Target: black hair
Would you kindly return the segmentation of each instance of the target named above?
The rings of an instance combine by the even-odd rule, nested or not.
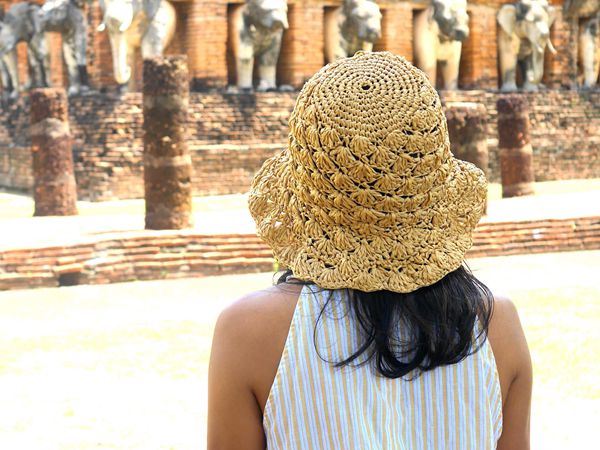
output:
[[[461,266],[435,283],[409,293],[398,293],[384,290],[369,292],[348,289],[348,312],[354,315],[362,339],[358,347],[348,356],[338,361],[330,361],[337,367],[372,363],[380,375],[390,378],[398,378],[409,374],[414,375],[443,366],[457,363],[478,350],[485,341],[493,307],[493,296],[489,289],[474,276],[467,267]],[[288,269],[277,279],[276,284],[295,282],[289,280],[293,274]],[[331,294],[321,309],[315,328],[315,347],[317,326],[332,298]],[[401,327],[402,333],[397,333]]]

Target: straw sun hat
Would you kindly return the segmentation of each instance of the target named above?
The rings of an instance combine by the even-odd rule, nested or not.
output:
[[[254,179],[249,199],[250,211],[256,222],[259,236],[271,246],[278,261],[293,270],[295,277],[313,282],[323,288],[351,288],[364,291],[387,290],[398,292],[409,292],[434,283],[461,265],[465,253],[472,244],[471,234],[483,213],[486,195],[486,181],[482,172],[473,165],[454,158],[450,151],[446,122],[439,98],[423,73],[402,58],[387,52],[377,53],[360,53],[325,66],[306,83],[300,93],[289,122],[290,132],[289,144],[280,154],[266,161]]]

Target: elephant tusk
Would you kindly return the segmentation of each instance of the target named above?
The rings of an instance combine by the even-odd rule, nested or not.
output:
[[[97,32],[101,32],[105,31],[106,27],[105,23],[103,22],[99,24],[97,28]]]
[[[548,40],[547,47],[550,52],[554,55],[558,54],[557,53],[557,51],[550,40]]]

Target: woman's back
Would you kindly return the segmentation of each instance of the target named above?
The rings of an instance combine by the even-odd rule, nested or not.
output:
[[[268,409],[272,409],[273,397],[279,394],[271,393],[282,358],[290,358],[283,352],[300,297],[302,285],[286,284],[272,287],[249,294],[222,312],[216,327],[211,355],[209,378],[208,450],[254,450],[277,447],[272,442],[268,428],[275,417]],[[502,394],[503,412],[502,416],[503,430],[497,446],[497,450],[529,450],[529,412],[531,392],[531,363],[525,339],[515,307],[508,299],[496,299],[488,333],[488,347],[477,353],[493,351]],[[303,448],[293,443],[288,449]],[[305,401],[302,397],[294,397],[294,401]],[[491,433],[496,437],[496,429],[490,428]],[[296,421],[301,421],[297,416],[289,416]],[[389,433],[387,426],[380,433]],[[449,383],[445,388],[454,389]],[[310,381],[318,383],[318,378]],[[275,414],[285,414],[284,410]],[[406,450],[414,448],[407,445]]]
[[[403,378],[389,378],[376,374],[372,364],[337,367],[331,363],[344,359],[359,347],[361,341],[355,316],[349,308],[348,290],[328,291],[306,286],[299,297],[281,359],[264,411],[264,428],[269,449],[333,449],[471,449],[475,450],[494,449],[501,433],[502,419],[502,398],[493,354],[487,340],[478,351],[456,364],[443,366],[416,376],[412,374]],[[401,325],[397,328],[399,336],[404,342],[411,339]],[[327,307],[320,313],[328,299]]]
[[[321,325],[326,337],[315,336],[325,362],[314,348],[315,313],[319,307],[302,296],[293,320],[300,292],[288,284],[248,296],[221,315],[215,331],[209,379],[209,449],[263,450],[268,446],[284,449],[423,448],[492,448],[503,426],[497,449],[525,450],[529,448],[529,410],[531,391],[531,363],[516,311],[510,302],[496,302],[490,291],[463,267],[464,256],[472,243],[472,233],[484,211],[488,186],[482,171],[473,165],[455,158],[451,153],[445,117],[440,98],[423,73],[399,56],[385,52],[360,54],[328,64],[307,81],[298,96],[289,121],[291,137],[282,152],[267,160],[256,175],[249,194],[249,208],[257,226],[257,234],[270,246],[280,266],[288,268],[293,277],[324,289],[352,289],[349,301],[357,320],[328,321],[326,314]],[[472,356],[473,331],[478,322],[494,348],[494,359],[487,343]],[[393,337],[408,331],[407,348],[399,347]],[[351,367],[362,358],[370,359],[369,364],[359,369]],[[498,383],[502,394],[502,426],[500,422]]]

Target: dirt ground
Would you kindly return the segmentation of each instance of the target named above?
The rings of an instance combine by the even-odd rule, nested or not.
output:
[[[220,311],[242,294],[269,285],[272,280],[272,273],[184,280],[140,282],[110,285],[0,292],[0,448],[13,450],[152,449],[205,449],[206,377],[213,324]],[[598,325],[600,318],[600,251],[591,251],[477,259],[469,262],[475,273],[496,291],[510,296],[519,308],[531,349],[535,370],[535,384],[532,423],[532,448],[544,450],[590,448],[597,439],[597,427],[600,422],[600,329]]]

